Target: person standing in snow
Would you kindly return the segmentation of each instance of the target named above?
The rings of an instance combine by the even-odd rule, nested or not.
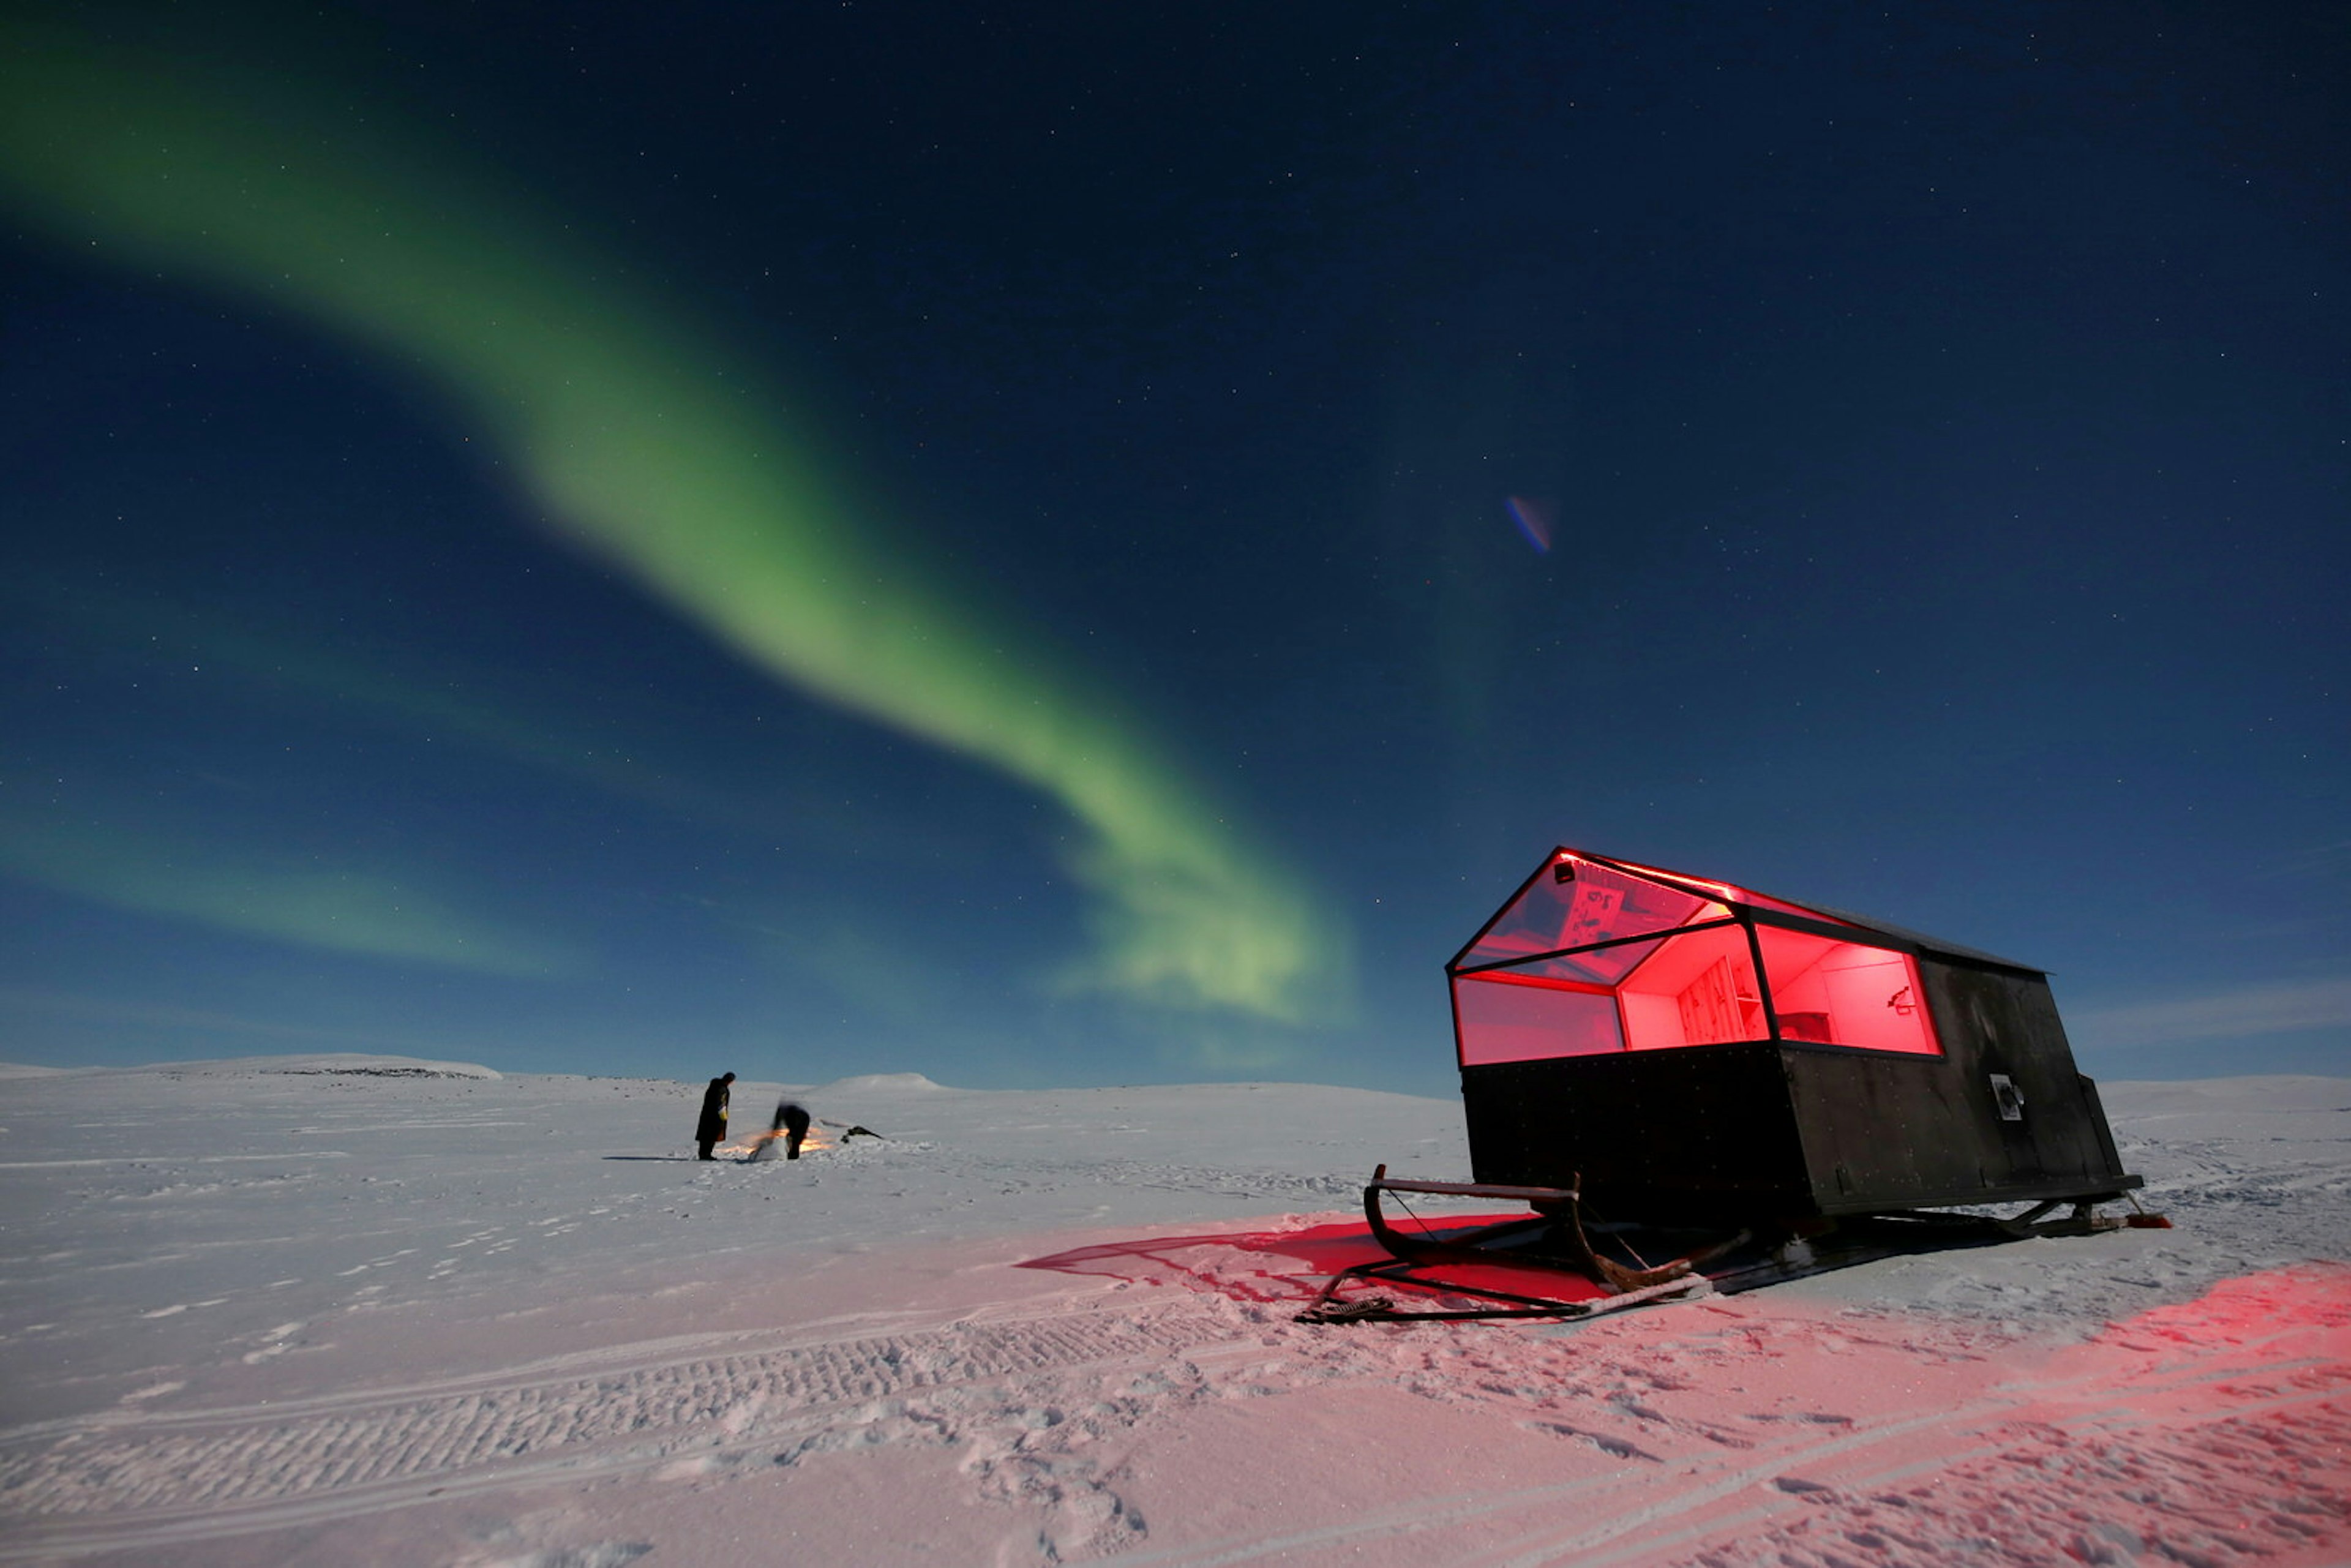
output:
[[[729,1071],[710,1081],[704,1096],[696,1134],[699,1160],[709,1161],[714,1159],[714,1145],[726,1136],[728,1107],[735,1073]]]

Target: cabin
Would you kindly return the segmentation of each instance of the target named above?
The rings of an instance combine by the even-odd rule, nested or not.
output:
[[[1836,1218],[1957,1206],[2102,1201],[2142,1185],[2123,1170],[2094,1084],[2078,1072],[2044,971],[1878,921],[1772,897],[1724,883],[1562,847],[1554,850],[1447,967],[1475,1182],[1580,1190],[1587,1219],[1656,1224],[1803,1226]]]

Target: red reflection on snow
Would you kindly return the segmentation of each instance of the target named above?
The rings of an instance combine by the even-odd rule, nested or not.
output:
[[[1392,1260],[1363,1220],[1327,1223],[1293,1229],[1148,1237],[1110,1241],[1019,1262],[1017,1267],[1156,1285],[1179,1284],[1253,1303],[1302,1306],[1311,1301],[1330,1276],[1354,1265]],[[1442,1275],[1460,1284],[1552,1299],[1581,1300],[1603,1295],[1597,1287],[1562,1271],[1481,1263],[1443,1266]],[[1472,1217],[1448,1215],[1428,1233],[1438,1238],[1479,1226],[1526,1217],[1520,1211]],[[1414,1281],[1377,1281],[1379,1290],[1413,1289]],[[1434,1286],[1423,1286],[1429,1294],[1444,1294]]]
[[[2198,1300],[2148,1310],[2107,1326],[2095,1342],[2144,1351],[2163,1348],[2192,1349],[2207,1354],[2218,1346],[2265,1349],[2283,1345],[2294,1330],[2351,1331],[2351,1268],[2335,1262],[2313,1262],[2287,1269],[2222,1280]],[[2351,1366],[2351,1340],[2337,1337],[2333,1345],[2336,1367]]]

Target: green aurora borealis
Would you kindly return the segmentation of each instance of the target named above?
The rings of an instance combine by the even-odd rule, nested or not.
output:
[[[300,316],[434,389],[504,459],[547,521],[755,667],[815,697],[990,767],[1052,798],[1079,826],[1065,868],[1090,894],[1096,946],[1059,981],[1159,1008],[1217,1009],[1284,1025],[1325,1021],[1344,1005],[1346,935],[1299,877],[1234,824],[1162,739],[1099,681],[984,603],[872,542],[890,530],[778,411],[783,403],[687,309],[632,289],[606,256],[518,214],[529,207],[438,155],[285,90],[259,98],[246,84],[101,49],[64,33],[11,25],[0,37],[0,186],[12,208],[77,257],[204,285]],[[141,874],[152,856],[19,852],[6,858],[24,873],[102,901],[291,940],[468,967],[533,967],[537,956],[439,949],[408,918],[390,925],[359,916],[392,901],[371,894],[341,918],[337,890],[373,880],[308,875],[292,893],[280,878],[220,870],[218,895]]]
[[[1719,878],[2046,967],[2085,1071],[2135,1079],[2344,1071],[2350,1056],[2349,528],[2351,39],[2325,6],[2102,9],[2019,0],[1919,11],[1318,4],[1170,7],[25,1],[0,10],[0,1061],[70,1067],[242,1056],[297,1040],[535,1071],[830,1082],[904,1071],[970,1090],[1276,1077],[1456,1098],[1459,1067],[1446,962],[1554,844]]]

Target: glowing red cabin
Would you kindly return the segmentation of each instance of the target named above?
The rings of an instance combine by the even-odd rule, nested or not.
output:
[[[1447,967],[1476,1182],[1582,1189],[1593,1214],[1645,1221],[1787,1220],[1942,1206],[2111,1197],[2140,1183],[2122,1171],[2094,1084],[2077,1072],[2043,971],[1897,927],[1669,870],[1558,848]]]

